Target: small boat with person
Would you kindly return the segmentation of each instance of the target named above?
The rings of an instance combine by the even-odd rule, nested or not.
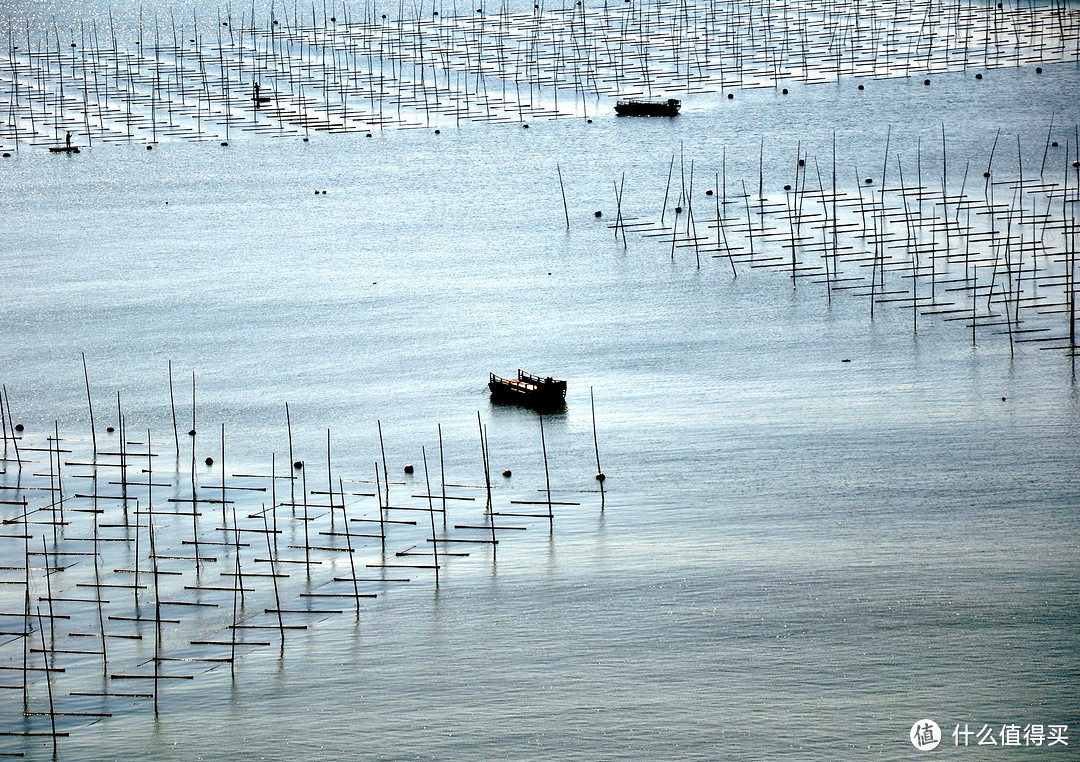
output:
[[[533,408],[558,408],[564,406],[567,385],[565,380],[557,380],[551,377],[541,377],[518,369],[516,378],[503,378],[493,373],[489,374],[489,387],[492,401],[520,405]]]
[[[50,146],[48,150],[52,153],[61,153],[76,154],[80,152],[79,146],[72,144],[72,134],[70,131],[66,133],[65,145],[61,146]]]
[[[673,98],[666,99],[630,99],[617,101],[615,108],[616,114],[620,116],[660,116],[673,117],[677,115],[681,107],[681,101]]]

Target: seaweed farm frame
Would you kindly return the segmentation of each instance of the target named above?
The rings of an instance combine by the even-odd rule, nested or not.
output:
[[[67,132],[93,140],[228,139],[236,132],[280,134],[439,126],[470,121],[517,122],[587,116],[611,98],[668,92],[703,93],[779,87],[783,82],[826,83],[845,77],[901,78],[980,67],[995,68],[1080,60],[1080,12],[1065,2],[1046,4],[943,3],[629,2],[587,6],[580,3],[513,13],[504,5],[467,11],[439,4],[417,4],[414,15],[389,18],[371,5],[329,4],[311,11],[274,6],[265,16],[230,9],[207,18],[177,16],[171,9],[126,28],[79,20],[62,29],[56,20],[13,19],[6,30],[7,56],[1,63],[0,138],[14,147],[59,139]]]
[[[2,731],[8,740],[50,737],[54,745],[86,722],[111,717],[113,712],[86,710],[129,698],[153,703],[155,714],[174,681],[193,680],[206,671],[230,665],[253,648],[275,647],[284,652],[289,634],[318,627],[320,618],[348,614],[360,620],[366,602],[420,578],[439,584],[440,568],[468,562],[471,549],[483,547],[494,562],[499,544],[532,526],[553,528],[555,510],[604,510],[603,476],[589,491],[552,491],[541,415],[537,440],[547,476],[541,492],[497,499],[492,487],[486,425],[477,413],[478,450],[483,468],[476,484],[447,483],[440,425],[430,459],[423,446],[421,471],[407,483],[392,479],[386,465],[381,422],[377,426],[381,450],[365,479],[334,472],[331,431],[326,431],[324,459],[308,482],[315,462],[296,459],[287,404],[284,413],[288,461],[272,453],[266,473],[229,473],[224,424],[215,434],[217,456],[196,464],[198,431],[188,430],[182,447],[176,418],[170,440],[153,441],[149,430],[140,439],[125,429],[119,392],[114,411],[120,424],[107,426],[103,437],[61,437],[58,427],[35,443],[11,417],[10,397],[4,396],[4,525],[5,559],[23,553],[23,568],[5,567],[3,620],[7,651],[21,642],[22,664],[5,664],[6,691],[22,695],[26,728]],[[196,378],[191,376],[190,423],[196,425]],[[172,414],[176,414],[170,367]]]

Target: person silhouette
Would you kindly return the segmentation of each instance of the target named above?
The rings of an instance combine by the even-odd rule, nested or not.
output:
[[[66,134],[66,147],[69,151],[71,148],[71,142],[72,134],[69,130]]]

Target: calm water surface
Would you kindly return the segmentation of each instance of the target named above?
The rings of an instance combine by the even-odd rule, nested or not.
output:
[[[473,485],[482,481],[475,412],[488,424],[494,469],[513,468],[513,490],[525,495],[544,483],[535,415],[488,403],[485,374],[523,367],[569,379],[567,412],[545,420],[553,483],[582,502],[500,544],[497,561],[483,548],[450,567],[438,588],[427,578],[365,605],[361,615],[326,616],[279,649],[266,647],[165,690],[158,718],[145,703],[108,702],[109,719],[76,727],[60,746],[62,759],[764,759],[913,758],[908,732],[915,720],[933,717],[948,734],[937,755],[964,758],[1011,751],[952,747],[954,725],[1065,724],[1080,734],[1080,519],[1080,400],[1071,358],[989,333],[972,342],[961,325],[927,317],[913,334],[908,310],[880,306],[871,321],[866,297],[835,295],[768,270],[731,273],[723,259],[702,261],[650,238],[613,239],[614,183],[625,174],[624,214],[657,217],[671,156],[682,150],[705,187],[726,152],[729,181],[755,181],[762,149],[768,189],[778,193],[799,144],[826,170],[835,129],[842,188],[880,171],[886,133],[909,166],[925,150],[924,182],[940,184],[940,126],[949,134],[950,185],[981,174],[997,129],[1003,130],[1001,166],[1015,166],[1017,133],[1030,162],[1038,165],[1052,114],[1063,147],[1079,117],[1076,66],[996,71],[975,92],[970,74],[939,75],[930,90],[907,80],[748,93],[732,104],[711,96],[689,97],[678,121],[581,120],[426,131],[283,138],[239,135],[228,148],[189,142],[99,146],[67,159],[28,149],[1,163],[0,376],[30,437],[52,428],[88,437],[80,353],[85,353],[99,410],[121,393],[130,428],[170,442],[167,361],[173,363],[183,415],[189,415],[190,372],[198,374],[200,418],[209,432],[227,426],[233,468],[266,469],[270,452],[286,453],[284,403],[289,402],[297,451],[316,461],[332,428],[337,470],[364,479],[379,455],[376,420],[382,421],[391,471],[433,449],[442,423],[449,473]],[[609,477],[603,511],[596,495],[588,388],[594,387],[601,460]],[[22,727],[21,696],[0,696],[0,726]],[[1026,758],[1076,759],[1079,736],[1067,746],[1016,752]],[[566,178],[571,228],[563,220],[555,163]],[[2,746],[46,760],[47,745]]]

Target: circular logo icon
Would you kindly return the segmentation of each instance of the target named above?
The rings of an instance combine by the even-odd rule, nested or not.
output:
[[[937,723],[929,719],[924,719],[915,723],[912,727],[910,733],[910,739],[913,746],[921,751],[927,751],[935,749],[940,743],[941,739],[941,732]]]

